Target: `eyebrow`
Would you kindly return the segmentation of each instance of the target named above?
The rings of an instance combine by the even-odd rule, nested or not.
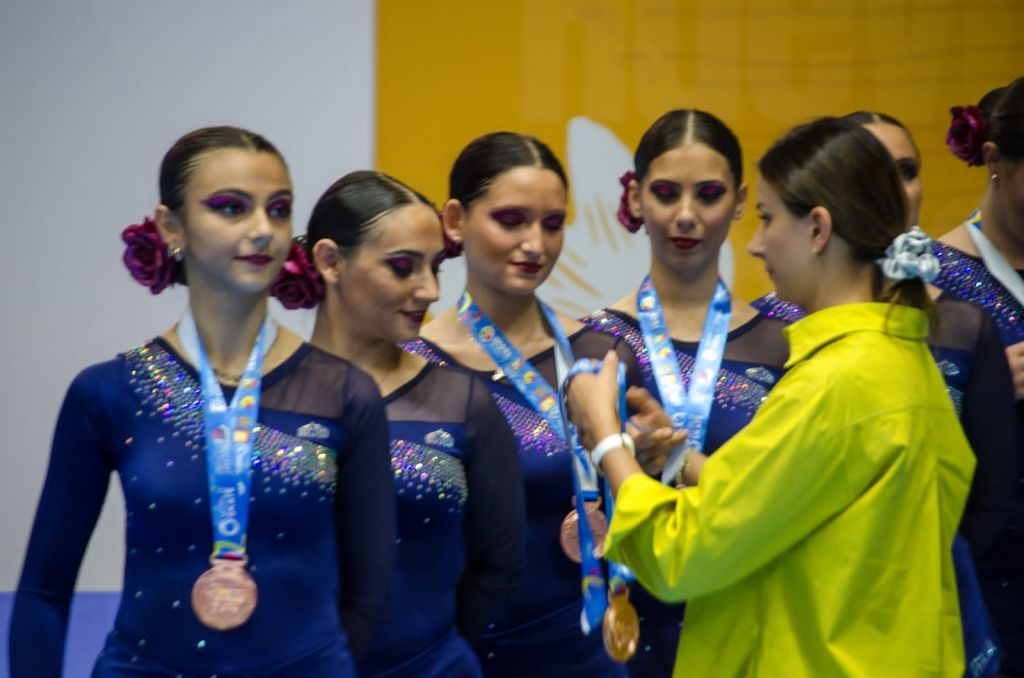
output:
[[[538,211],[528,207],[512,206],[500,206],[491,209],[488,214],[493,214],[497,212],[508,211],[518,211],[530,214],[538,212],[543,215],[560,214],[567,214],[567,208],[557,208],[550,210],[542,210]]]
[[[728,182],[724,179],[703,179],[692,184],[696,187],[701,187],[709,185],[728,185]],[[683,183],[666,178],[661,179],[656,179],[652,180],[651,184],[666,184],[678,188],[682,188]]]
[[[409,256],[409,257],[421,259],[425,257],[424,253],[411,250],[403,249],[398,250],[390,251],[386,254],[386,257],[403,256]]]
[[[239,197],[244,198],[250,201],[254,201],[253,195],[248,192],[241,189],[233,188],[225,188],[212,191],[207,196],[211,196],[228,193]],[[268,201],[281,197],[293,197],[293,192],[289,189],[279,189],[273,193],[268,197]]]

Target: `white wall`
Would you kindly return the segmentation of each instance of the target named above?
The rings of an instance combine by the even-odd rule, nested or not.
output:
[[[289,162],[297,197],[295,229],[302,230],[314,200],[329,183],[348,170],[372,166],[373,114],[374,3],[370,0],[2,0],[0,7],[0,395],[0,591],[14,589],[46,465],[51,432],[66,385],[85,365],[106,360],[172,325],[185,303],[180,289],[154,297],[132,281],[121,263],[120,229],[150,212],[157,201],[157,171],[162,154],[181,133],[207,124],[237,124],[259,132],[276,144]],[[119,590],[123,557],[123,512],[120,488],[115,479],[79,579],[79,589]]]

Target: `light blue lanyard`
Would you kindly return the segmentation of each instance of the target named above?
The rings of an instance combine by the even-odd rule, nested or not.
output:
[[[198,363],[203,404],[209,498],[214,540],[212,555],[216,558],[241,559],[245,557],[252,470],[251,459],[261,391],[262,367],[269,335],[276,333],[276,327],[269,318],[264,321],[230,405],[226,404],[222,389],[210,365],[190,311],[179,324],[177,331],[188,356]]]
[[[634,580],[635,576],[629,568],[619,563],[608,560],[609,576],[609,587],[612,594],[621,594],[626,588],[628,584]],[[602,361],[591,359],[581,359],[575,363],[562,383],[561,392],[561,403],[563,410],[566,410],[566,394],[572,378],[581,373],[597,374],[601,369]],[[624,423],[628,417],[628,412],[626,400],[626,374],[625,367],[620,363],[618,367],[617,379],[618,383],[618,410],[620,421]],[[614,500],[607,482],[604,486],[605,508],[610,526],[614,512]],[[567,423],[566,428],[568,432],[571,427],[571,434],[578,445],[578,435],[566,416]],[[607,598],[603,599],[607,606]]]
[[[581,617],[581,624],[585,633],[599,626],[607,603],[602,567],[599,559],[594,556],[594,537],[587,519],[586,502],[597,500],[599,496],[599,483],[596,470],[572,430],[556,392],[494,323],[479,309],[468,292],[464,292],[457,305],[458,317],[467,327],[476,341],[502,371],[522,396],[544,419],[570,450],[573,462],[573,482],[580,545],[582,586],[584,605]],[[565,371],[560,365],[570,365],[573,359],[571,345],[552,309],[538,299],[538,305],[552,332],[556,345],[556,361],[560,372]]]
[[[1021,277],[983,232],[980,208],[974,211],[968,221],[968,233],[978,250],[984,264],[989,273],[1022,305],[1024,305],[1024,284]]]
[[[650,357],[652,369],[663,406],[670,418],[674,429],[685,429],[688,433],[687,442],[670,452],[660,479],[670,485],[683,466],[687,450],[702,451],[716,383],[726,347],[731,313],[731,302],[728,290],[721,280],[717,282],[705,320],[691,376],[691,387],[687,390],[664,318],[660,302],[649,276],[646,276],[637,294],[637,310],[640,327]]]

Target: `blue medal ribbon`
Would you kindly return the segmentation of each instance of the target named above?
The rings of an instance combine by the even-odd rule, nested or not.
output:
[[[584,605],[581,614],[581,626],[585,634],[600,626],[607,602],[603,572],[600,561],[594,554],[594,538],[587,519],[586,502],[596,500],[600,497],[597,472],[572,430],[564,411],[564,406],[551,386],[493,322],[479,309],[468,292],[463,292],[457,306],[458,317],[467,327],[476,341],[495,363],[523,397],[545,420],[554,433],[560,436],[572,453],[574,497],[577,513],[581,560],[581,585]],[[573,360],[571,345],[552,309],[538,299],[538,305],[550,328],[556,344],[556,364],[560,373],[559,379],[564,381],[566,368]]]
[[[230,404],[226,404],[222,389],[210,365],[192,316],[189,311],[179,324],[177,332],[190,358],[198,364],[203,404],[209,498],[214,541],[212,554],[214,558],[240,560],[245,558],[252,469],[251,460],[261,389],[263,357],[277,327],[268,317],[261,327],[240,382]]]
[[[1024,305],[1024,283],[1019,275],[998,249],[991,242],[983,232],[980,208],[974,211],[968,220],[968,233],[978,251],[987,270],[1020,304]]]
[[[731,314],[731,299],[727,288],[721,280],[717,282],[705,320],[688,389],[683,378],[663,315],[661,305],[650,277],[646,276],[637,294],[637,312],[639,324],[651,361],[652,368],[663,406],[670,418],[674,429],[684,429],[689,433],[686,442],[673,450],[667,460],[661,476],[662,483],[671,484],[685,463],[685,455],[688,450],[702,451],[717,378],[724,355]]]
[[[566,400],[567,392],[572,378],[581,373],[598,374],[604,361],[592,359],[582,359],[577,361],[569,371],[561,386],[560,400],[562,409],[567,413]],[[609,576],[609,592],[613,595],[619,595],[625,591],[629,583],[635,580],[635,576],[629,568],[624,565],[608,560]],[[620,422],[624,423],[628,417],[626,398],[626,369],[620,362],[617,374],[619,396],[618,401],[618,409]],[[614,512],[614,500],[609,486],[606,482],[604,486],[605,508],[609,526]],[[575,429],[566,417],[566,426],[567,434],[571,434],[576,446],[583,449]]]

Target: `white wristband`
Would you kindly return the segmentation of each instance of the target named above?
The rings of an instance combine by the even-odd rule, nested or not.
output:
[[[634,442],[630,435],[626,433],[619,433],[610,435],[598,442],[590,452],[591,459],[596,469],[600,472],[600,464],[605,455],[614,450],[619,449],[627,449],[635,458],[635,447]]]

